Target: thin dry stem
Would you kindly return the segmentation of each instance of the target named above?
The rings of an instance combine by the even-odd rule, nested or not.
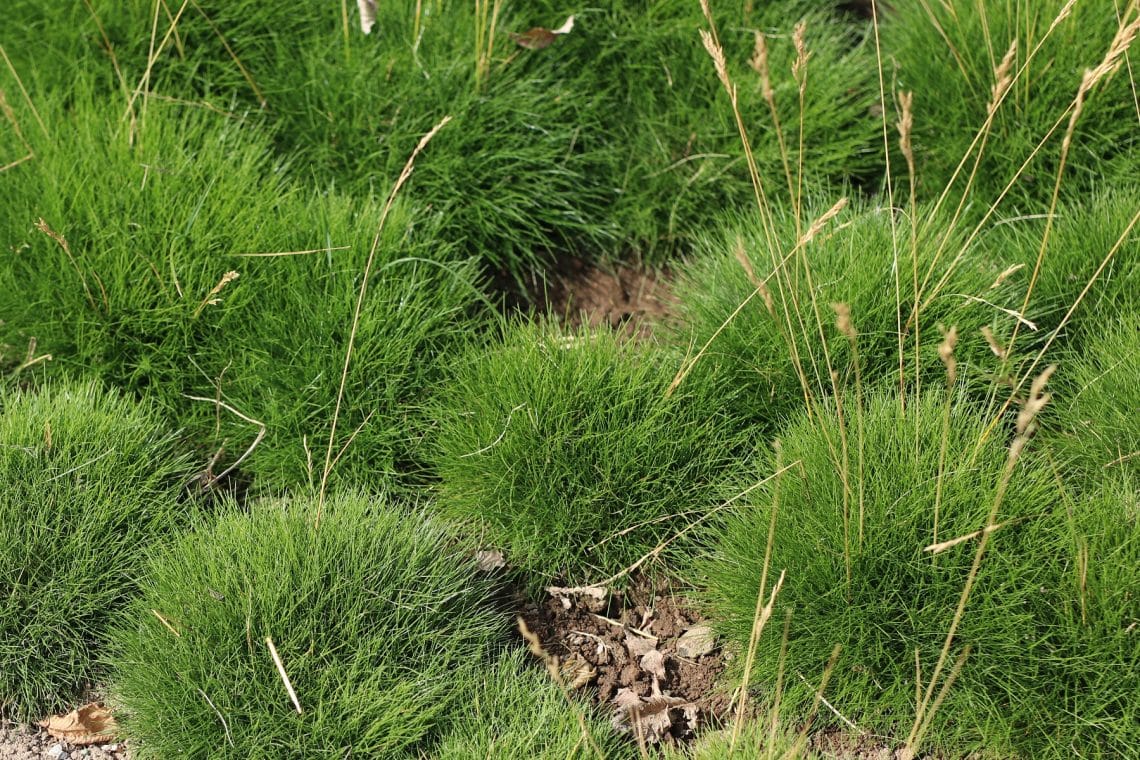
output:
[[[776,746],[776,741],[779,725],[779,715],[783,692],[783,683],[785,672],[788,642],[790,634],[790,628],[793,614],[793,610],[789,607],[785,612],[785,617],[778,660],[777,673],[774,689],[774,697],[769,719],[769,739],[767,757],[771,758]]]
[[[1017,436],[1011,444],[990,511],[980,537],[971,568],[968,574],[938,659],[933,670],[922,700],[917,705],[915,719],[906,742],[906,749],[915,754],[920,746],[922,734],[932,719],[939,703],[931,704],[934,689],[943,670],[978,574],[1001,507],[1015,468],[1032,432],[1031,426],[1036,415],[1049,400],[1048,394],[1043,394],[1043,389],[1056,367],[1051,365],[1033,381],[1031,393],[1018,419]]]
[[[215,476],[211,476],[205,484],[208,489],[234,471],[256,448],[268,432],[266,424],[244,414],[230,405],[217,399],[187,395],[187,399],[215,404],[216,408],[223,408],[245,421],[258,427],[258,432],[253,441],[242,454],[221,473]]]
[[[293,686],[289,678],[281,658],[278,653],[273,641],[271,637],[266,637],[265,641],[272,657],[279,675],[298,714],[303,714],[303,710]]]
[[[169,630],[172,634],[178,638],[182,638],[182,634],[160,613],[155,608],[150,610],[163,626]]]
[[[93,310],[97,310],[96,302],[89,287],[85,273],[81,270],[75,258],[65,237],[51,228],[41,216],[34,225],[38,230],[55,241],[64,252],[79,277],[89,304]]]
[[[350,332],[332,420],[318,495],[318,505],[314,522],[315,527],[319,527],[326,496],[328,479],[332,469],[333,449],[350,366],[364,301],[382,234],[387,218],[393,206],[398,193],[413,171],[416,158],[439,131],[451,120],[452,116],[445,116],[427,133],[422,137],[408,159],[388,196],[382,211],[365,266],[352,320]]]
[[[232,270],[225,273],[219,281],[199,304],[192,315],[192,319],[197,319],[200,315],[207,305],[217,305],[221,300],[219,296],[220,292],[231,282],[235,280],[240,276],[238,272]]]
[[[767,605],[763,604],[775,535],[779,505],[780,480],[777,476],[773,488],[773,495],[766,546],[762,566],[756,601],[753,623],[746,655],[741,685],[739,690],[740,696],[736,711],[730,745],[730,753],[734,749],[742,727],[748,686],[759,638],[771,615],[777,594],[784,581],[785,571],[781,572],[779,580],[773,589]],[[777,472],[781,471],[782,448],[777,440],[776,450],[777,454]]]
[[[2,56],[9,71],[15,80],[25,101],[32,113],[37,123],[46,138],[51,139],[50,134],[47,129],[45,124],[29,95],[19,75],[7,54],[2,45],[0,45],[0,56]]]

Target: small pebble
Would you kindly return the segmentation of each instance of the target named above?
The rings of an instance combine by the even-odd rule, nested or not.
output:
[[[687,659],[696,659],[712,652],[715,647],[715,639],[711,627],[707,625],[698,625],[688,629],[677,641],[677,656]]]

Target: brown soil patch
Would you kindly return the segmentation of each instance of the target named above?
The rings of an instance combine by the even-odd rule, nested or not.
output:
[[[555,591],[541,602],[528,604],[520,613],[530,631],[537,635],[545,651],[560,659],[567,682],[580,673],[578,687],[593,689],[595,700],[614,709],[614,726],[663,742],[686,741],[707,724],[717,724],[730,707],[730,698],[716,689],[717,680],[724,668],[719,648],[695,657],[685,657],[678,653],[678,640],[688,630],[700,624],[700,617],[672,592],[667,582],[651,582],[643,577],[624,593],[611,593],[604,601],[580,594]]]
[[[546,268],[546,281],[529,283],[514,305],[555,316],[571,327],[589,326],[594,327],[608,326],[632,337],[644,338],[651,334],[654,324],[660,322],[670,313],[674,300],[668,288],[669,273],[664,270],[657,271],[630,265],[595,265],[576,257],[564,256],[558,258]]]

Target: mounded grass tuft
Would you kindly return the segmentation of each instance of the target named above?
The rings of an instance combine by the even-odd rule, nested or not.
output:
[[[763,226],[754,219],[733,220],[709,235],[674,287],[678,305],[670,339],[676,350],[685,352],[682,367],[693,361],[686,380],[712,386],[728,416],[772,433],[810,397],[814,403],[835,392],[829,371],[835,371],[852,407],[857,403],[852,389],[877,385],[915,387],[916,342],[921,385],[945,387],[946,375],[938,353],[943,328],[957,327],[958,375],[973,388],[989,388],[988,374],[998,365],[980,330],[989,327],[1001,343],[1014,322],[1003,309],[1019,308],[1021,299],[1010,281],[992,288],[1005,265],[972,246],[951,266],[962,245],[961,235],[949,235],[946,246],[940,246],[942,229],[932,234],[921,231],[912,246],[907,218],[900,216],[894,230],[887,210],[868,207],[842,211],[809,242],[799,246],[792,213],[777,214],[771,243]],[[851,338],[840,330],[834,304],[846,304],[855,336],[853,352]],[[922,293],[917,328],[912,316],[916,279]],[[814,219],[824,216],[817,206],[801,225],[801,237]]]
[[[219,475],[251,446],[264,422],[266,434],[240,466],[260,490],[306,485],[320,479],[361,278],[381,213],[380,203],[303,190],[286,180],[266,137],[242,121],[167,103],[151,102],[140,145],[129,146],[120,103],[101,103],[78,82],[70,106],[57,101],[44,118],[52,124],[53,139],[31,134],[37,158],[8,172],[0,188],[0,202],[7,211],[0,223],[6,253],[0,259],[0,353],[19,362],[34,337],[37,355],[52,354],[33,371],[90,373],[131,392],[150,395],[199,445],[202,468],[224,446],[212,472]],[[469,339],[491,312],[478,288],[477,266],[440,241],[434,218],[398,200],[386,222],[360,317],[333,454],[360,428],[332,475],[361,484],[394,484],[415,465],[416,405],[438,377],[438,355]],[[34,227],[41,218],[67,247]],[[297,255],[244,256],[244,254],[301,252]]]
[[[771,620],[782,620],[786,609],[794,610],[787,647],[783,715],[804,715],[834,646],[843,647],[825,696],[840,713],[875,734],[904,738],[915,713],[915,651],[926,685],[942,647],[978,546],[976,537],[933,555],[923,547],[971,534],[985,526],[1007,459],[1006,444],[992,437],[978,447],[986,424],[968,405],[931,393],[909,401],[903,413],[897,397],[874,395],[861,413],[847,409],[848,429],[862,423],[865,461],[860,481],[854,451],[845,470],[840,453],[840,429],[834,412],[814,422],[803,416],[782,432],[782,462],[791,468],[728,518],[715,551],[705,560],[710,607],[728,639],[745,650],[751,633],[772,510],[778,509],[767,590],[782,571],[788,573]],[[1119,602],[1135,611],[1137,600],[1129,591],[1098,585],[1096,602],[1085,600],[1086,627],[1078,626],[1081,592],[1075,570],[1082,543],[1096,547],[1097,573],[1135,587],[1135,519],[1110,531],[1121,519],[1120,504],[1105,500],[1067,506],[1059,496],[1054,471],[1029,445],[1013,472],[993,533],[950,653],[950,664],[968,644],[973,649],[935,718],[928,739],[948,752],[1017,750],[1033,757],[1067,756],[1069,742],[1082,753],[1113,745],[1130,731],[1128,716],[1136,713],[1134,679],[1119,667],[1136,659],[1138,646],[1124,635]],[[759,639],[752,679],[770,684],[780,666],[781,635],[773,623]],[[776,454],[760,458],[761,473],[774,472]]]
[[[1083,353],[1062,364],[1066,392],[1060,393],[1051,416],[1059,428],[1053,442],[1057,446],[1066,471],[1095,482],[1107,476],[1118,474],[1140,484],[1140,382],[1140,314],[1134,312],[1122,314],[1115,323],[1102,323],[1103,333],[1091,340]]]
[[[690,0],[603,3],[600,12],[579,14],[582,36],[572,40],[591,90],[605,94],[600,102],[612,116],[605,122],[620,157],[612,181],[617,192],[611,211],[624,240],[650,262],[659,262],[672,250],[688,251],[711,219],[726,210],[748,208],[755,197],[729,100],[698,32],[709,27],[697,2]],[[872,49],[861,36],[865,29],[813,3],[779,0],[753,4],[713,5],[730,75],[738,85],[737,100],[767,194],[791,206],[795,196],[853,182],[874,184],[881,172],[881,121],[871,111],[877,100]],[[801,112],[799,85],[791,71],[797,56],[793,31],[797,23],[804,23],[804,41],[809,57]],[[760,72],[754,66],[757,31],[766,37],[768,75],[779,128],[765,99]]]
[[[880,16],[883,59],[897,64],[897,88],[914,93],[914,136],[921,196],[929,199],[942,191],[985,121],[996,71],[1014,39],[1018,45],[1007,72],[1013,83],[995,116],[975,178],[976,197],[985,205],[994,201],[1041,140],[1057,125],[1049,141],[1012,186],[1009,201],[1019,212],[1036,214],[1052,193],[1070,109],[1081,85],[1083,72],[1101,65],[1121,24],[1136,20],[1135,7],[1124,0],[1074,4],[1059,0],[978,3],[973,0],[948,0],[940,3],[898,2]],[[1133,78],[1124,55],[1115,57],[1116,71],[1104,77],[1086,96],[1068,157],[1062,189],[1064,196],[1076,198],[1097,187],[1134,181],[1140,165],[1137,158],[1138,113]],[[975,159],[971,154],[956,182],[962,188]],[[1071,5],[1069,16],[1056,24],[1059,12]],[[1025,72],[1013,80],[1039,44]]]
[[[152,560],[140,595],[114,636],[112,697],[139,757],[214,756],[249,758],[314,757],[394,757],[429,745],[461,711],[475,686],[488,643],[504,629],[489,604],[491,588],[472,561],[437,525],[417,514],[360,495],[339,495],[328,500],[318,528],[314,524],[317,502],[309,499],[262,501],[245,511],[231,503],[212,523],[204,525]],[[303,712],[297,713],[266,641],[271,639]]]
[[[449,517],[468,523],[506,551],[508,562],[523,571],[537,584],[562,579],[575,583],[597,582],[632,564],[664,540],[709,515],[721,496],[717,483],[720,471],[731,459],[734,442],[727,438],[716,414],[683,391],[667,395],[674,369],[651,351],[608,332],[564,334],[546,325],[518,324],[509,328],[501,341],[461,357],[435,408],[434,464],[441,477],[438,508]]]
[[[470,758],[534,758],[538,760],[565,760],[569,758],[599,758],[595,746],[606,760],[636,757],[635,747],[601,722],[585,704],[570,705],[565,695],[541,666],[524,661],[528,656],[522,649],[504,654],[478,677],[478,685],[466,697],[461,716],[430,756],[436,760],[466,760]],[[581,714],[591,738],[587,739],[578,720]]]
[[[179,501],[179,485],[189,472],[184,459],[179,456],[159,414],[148,404],[139,405],[94,384],[47,384],[35,392],[8,390],[0,393],[0,573],[5,589],[0,605],[0,715],[21,720],[39,719],[56,711],[71,709],[86,690],[101,683],[106,671],[101,661],[110,628],[135,590],[144,551],[168,539],[186,524],[193,507]]]

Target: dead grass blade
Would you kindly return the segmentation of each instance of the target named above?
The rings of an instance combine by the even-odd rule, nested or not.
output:
[[[451,121],[452,116],[445,116],[427,133],[422,137],[410,156],[388,195],[380,217],[376,231],[365,266],[357,298],[333,415],[318,495],[318,506],[314,522],[315,528],[319,525],[326,497],[328,479],[333,466],[333,452],[339,418],[343,402],[348,373],[353,353],[363,305],[386,220],[394,204],[397,194],[413,172],[415,161],[418,156],[439,131]]]

